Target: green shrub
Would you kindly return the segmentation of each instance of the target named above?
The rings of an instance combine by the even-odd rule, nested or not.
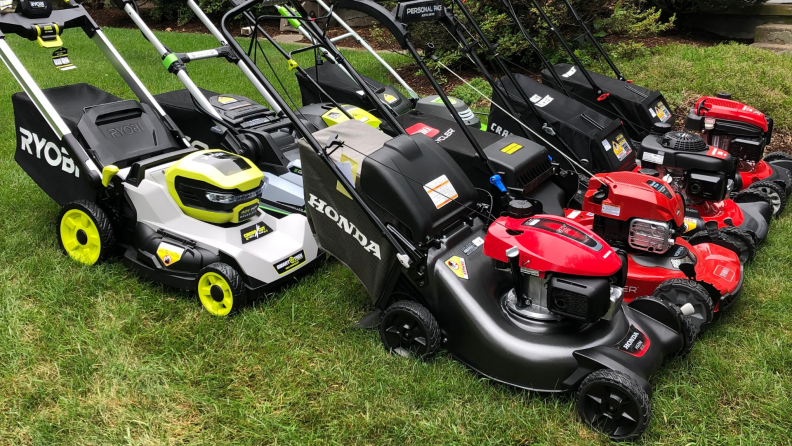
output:
[[[663,10],[674,13],[697,12],[714,12],[732,9],[740,9],[752,6],[761,5],[768,0],[647,0],[653,5]]]
[[[458,86],[451,92],[451,96],[458,98],[470,106],[474,106],[478,103],[482,102],[486,102],[486,99],[482,98],[480,94],[473,89],[474,88],[488,97],[492,98],[492,87],[485,79],[481,78],[466,79],[473,88],[465,84]]]

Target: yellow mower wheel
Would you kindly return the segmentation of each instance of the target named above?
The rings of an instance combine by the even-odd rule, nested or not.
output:
[[[115,242],[115,235],[109,219],[99,206],[89,201],[81,200],[67,204],[61,210],[56,228],[56,233],[60,248],[67,255],[83,264],[92,265],[104,260],[111,255]]]
[[[201,270],[198,275],[196,288],[199,299],[204,308],[211,314],[217,316],[226,316],[237,311],[246,304],[247,293],[239,273],[231,266],[220,262],[209,265]]]

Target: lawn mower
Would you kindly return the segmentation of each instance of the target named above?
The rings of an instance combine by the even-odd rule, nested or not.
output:
[[[198,150],[189,143],[82,7],[70,2],[62,9],[54,9],[48,0],[21,0],[16,11],[0,15],[0,57],[25,91],[12,95],[17,139],[16,162],[61,208],[55,228],[60,249],[76,261],[91,265],[120,254],[123,264],[143,277],[177,288],[196,291],[203,306],[213,315],[224,316],[234,312],[260,292],[281,283],[316,260],[319,252],[305,216],[260,211],[259,200],[268,183],[265,176],[252,162],[236,154],[221,150]],[[85,83],[41,90],[8,45],[4,36],[11,33],[36,42],[44,48],[57,48],[52,57],[56,68],[74,69],[60,38],[65,29],[80,28],[93,40],[140,101],[125,100]]]
[[[392,137],[351,119],[312,134],[295,113],[281,105],[303,135],[300,145],[308,214],[320,245],[350,267],[370,294],[377,310],[364,321],[380,327],[380,337],[388,351],[426,359],[443,347],[478,373],[514,387],[547,392],[576,392],[578,412],[589,425],[617,440],[637,437],[644,431],[651,415],[648,377],[659,368],[664,358],[687,352],[695,339],[696,327],[677,307],[653,296],[637,299],[628,305],[622,302],[623,265],[618,256],[601,238],[567,219],[539,214],[529,201],[511,200],[509,214],[489,224],[488,205],[479,203],[477,191],[450,156],[425,134],[399,135]],[[230,10],[222,19],[221,30],[244,61],[250,58],[230,36],[228,26],[230,20],[262,2],[251,0]],[[360,154],[362,161],[352,175],[331,157],[342,147]]]
[[[699,132],[707,144],[729,152],[736,160],[739,175],[735,177],[736,182],[735,191],[750,188],[757,188],[768,194],[773,199],[774,215],[780,215],[786,205],[787,197],[792,191],[792,178],[788,169],[792,168],[792,156],[782,152],[771,153],[764,157],[765,147],[771,143],[774,121],[759,111],[742,103],[731,100],[731,95],[727,93],[720,93],[715,97],[701,97],[689,112],[684,126],[688,131]]]

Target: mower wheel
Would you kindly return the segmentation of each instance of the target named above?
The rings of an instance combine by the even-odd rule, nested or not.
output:
[[[776,161],[788,161],[792,162],[792,155],[788,154],[784,152],[773,152],[768,154],[763,157],[763,160],[769,163]]]
[[[645,390],[630,376],[622,372],[609,369],[602,369],[591,373],[586,377],[578,388],[576,399],[578,414],[585,422],[595,430],[609,436],[611,440],[620,441],[636,439],[646,430],[651,416],[651,401]]]
[[[209,313],[216,316],[227,316],[238,311],[247,303],[247,291],[240,275],[234,268],[227,264],[221,262],[217,262],[204,267],[198,274],[196,281],[196,289],[200,302]]]
[[[675,305],[680,308],[687,304],[693,305],[694,313],[689,316],[702,334],[711,324],[714,317],[714,304],[707,290],[699,283],[694,280],[674,278],[664,281],[654,291],[653,296],[661,298]]]
[[[674,355],[680,359],[685,359],[690,354],[698,336],[699,331],[691,318],[683,314],[680,314],[680,318],[682,330],[682,333],[684,344],[683,348]]]
[[[693,246],[704,243],[709,243],[724,247],[736,253],[740,262],[744,264],[751,261],[756,256],[756,244],[754,236],[750,233],[738,227],[720,227],[713,237],[706,231],[701,231],[692,236],[688,241]]]
[[[783,175],[784,179],[779,181],[779,184],[783,183],[787,195],[792,194],[792,171],[788,171],[792,165],[792,155],[782,152],[774,152],[767,155],[763,158],[764,161],[772,165],[778,162],[778,163],[775,167],[780,167],[786,169],[787,173]]]
[[[651,296],[642,296],[633,300],[628,306],[632,309],[651,317],[661,323],[676,331],[682,336],[683,346],[674,356],[684,358],[689,355],[695,343],[699,333],[697,326],[689,316],[685,316],[677,305],[671,303],[661,297]]]
[[[62,208],[59,214],[56,229],[59,246],[64,253],[83,264],[92,265],[107,259],[113,252],[116,241],[112,225],[106,213],[95,203],[84,200],[79,200],[68,204]]]
[[[773,181],[760,181],[751,185],[748,189],[754,189],[762,191],[770,197],[773,207],[773,216],[777,218],[784,212],[787,201],[787,197],[784,189],[775,182]]]
[[[758,189],[754,189],[749,187],[749,188],[740,191],[731,199],[736,203],[745,203],[766,202],[773,210],[774,208],[773,199],[769,195],[762,191]]]
[[[441,341],[441,335],[438,323],[435,318],[426,307],[414,301],[396,301],[384,311],[380,326],[380,337],[385,347],[390,352],[405,357],[414,357],[424,360],[431,358],[439,349]]]

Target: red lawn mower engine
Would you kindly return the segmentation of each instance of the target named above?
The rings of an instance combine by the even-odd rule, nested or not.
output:
[[[792,169],[792,156],[781,152],[772,153],[764,156],[765,149],[771,142],[774,123],[772,118],[767,117],[761,112],[740,102],[731,100],[731,95],[727,93],[720,93],[715,97],[704,97],[698,100],[695,106],[688,114],[685,126],[687,130],[699,132],[707,144],[729,152],[737,160],[737,170],[740,175],[736,177],[735,192],[752,187],[768,187],[764,182],[773,182],[788,196],[792,191],[792,177],[789,169]],[[765,191],[772,195],[772,191]]]
[[[570,220],[561,217],[546,215],[533,215],[534,206],[528,201],[516,200],[509,203],[509,216],[500,218],[491,225],[485,238],[483,253],[492,259],[496,268],[511,270],[515,288],[506,296],[505,309],[527,319],[546,321],[569,319],[590,323],[603,319],[610,320],[618,310],[623,300],[623,286],[626,275],[626,264],[606,242],[586,228]],[[514,290],[522,290],[518,295]]]

